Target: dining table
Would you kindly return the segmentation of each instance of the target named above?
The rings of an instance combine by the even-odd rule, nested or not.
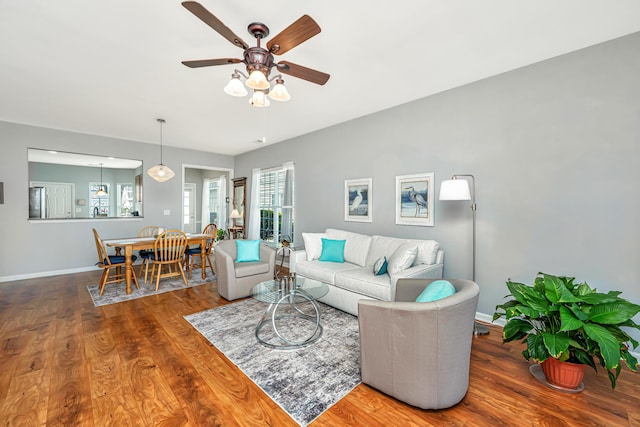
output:
[[[135,250],[153,250],[156,239],[156,237],[132,237],[126,238],[107,239],[103,240],[104,245],[115,248],[117,255],[120,255],[124,249],[125,263],[125,270],[126,292],[128,294],[132,293],[131,283],[135,273],[133,266],[133,259],[132,255]],[[207,240],[215,238],[214,235],[203,233],[187,233],[187,245],[194,244],[200,244],[202,260],[206,258],[206,248]],[[205,279],[206,275],[206,269],[202,267],[202,278]]]

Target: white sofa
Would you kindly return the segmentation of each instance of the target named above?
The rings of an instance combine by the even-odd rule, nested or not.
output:
[[[319,300],[327,304],[357,316],[358,312],[358,299],[368,299],[386,301],[394,301],[396,284],[399,278],[442,278],[444,253],[439,247],[439,243],[433,240],[406,239],[374,235],[372,236],[335,229],[328,229],[323,233],[302,233],[305,249],[293,251],[293,261],[289,268],[298,275],[321,281],[329,285],[329,293]],[[319,261],[322,250],[322,238],[334,240],[345,240],[344,255],[344,263]],[[385,256],[388,261],[388,273],[376,276],[373,271],[375,262]]]

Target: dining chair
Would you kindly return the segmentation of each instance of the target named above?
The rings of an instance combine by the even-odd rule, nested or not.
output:
[[[156,291],[158,290],[160,278],[173,277],[177,277],[181,275],[186,286],[187,280],[183,270],[183,259],[185,251],[187,247],[187,237],[185,233],[179,230],[167,230],[160,234],[156,239],[154,243],[154,252],[150,256],[150,262],[152,266],[151,277],[155,275],[156,285]],[[164,274],[162,271],[164,266],[165,270],[167,270]]]
[[[211,262],[210,256],[213,250],[218,228],[216,224],[212,223],[207,225],[204,229],[202,233],[211,235],[213,237],[207,241],[205,249],[205,259],[203,260],[200,246],[189,248],[185,251],[185,263],[189,279],[192,277],[192,270],[195,268],[202,268],[206,269],[207,265],[208,265],[211,271],[212,275],[215,274],[212,261]]]
[[[145,282],[146,284],[148,271],[150,255],[154,252],[150,249],[141,249],[138,253],[142,261],[138,275],[138,277],[142,277],[143,269],[145,274]],[[158,235],[159,226],[146,226],[139,231],[137,237],[153,237]]]
[[[103,271],[99,286],[99,295],[102,296],[106,284],[123,282],[126,278],[126,271],[125,256],[115,255],[108,255],[107,251],[96,229],[94,227],[93,231],[98,257],[98,262],[95,264],[104,270]],[[140,289],[136,274],[133,275],[134,282],[137,288]],[[109,281],[110,270],[116,267],[116,272]],[[134,261],[138,258],[132,254],[132,261]]]

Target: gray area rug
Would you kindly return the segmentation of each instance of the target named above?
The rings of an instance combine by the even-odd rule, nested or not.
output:
[[[152,283],[144,283],[144,278],[138,278],[140,289],[138,290],[132,281],[132,294],[126,294],[126,285],[124,282],[107,284],[102,296],[99,295],[99,284],[91,284],[86,286],[96,307],[122,302],[157,294],[197,286],[215,281],[217,277],[208,271],[205,279],[202,279],[201,271],[198,269],[192,274],[192,278],[187,280],[187,285],[185,285],[181,277],[177,280],[172,278],[160,280],[158,291],[155,290],[155,281],[149,281]]]
[[[269,305],[254,299],[248,299],[239,302],[185,316],[186,320],[215,346],[297,422],[302,426],[306,426],[361,383],[359,364],[359,339],[357,318],[332,307],[319,303],[322,315],[323,335],[318,341],[305,347],[291,350],[280,350],[272,349],[258,343],[254,334],[256,326]]]

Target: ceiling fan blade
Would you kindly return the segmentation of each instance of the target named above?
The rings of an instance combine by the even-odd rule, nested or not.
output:
[[[246,50],[249,46],[231,30],[199,3],[194,1],[186,1],[181,4],[197,17],[228,40],[235,45]]]
[[[218,59],[192,60],[193,61],[181,61],[184,65],[191,68],[195,68],[211,66],[224,65],[236,63],[241,63],[243,60],[232,58],[220,58]]]
[[[279,55],[288,51],[321,32],[319,25],[308,15],[304,15],[270,40],[267,44],[267,48],[271,53]]]
[[[277,68],[280,72],[305,80],[315,83],[319,85],[323,85],[330,79],[330,75],[316,70],[305,67],[285,61],[282,61],[277,64]]]

